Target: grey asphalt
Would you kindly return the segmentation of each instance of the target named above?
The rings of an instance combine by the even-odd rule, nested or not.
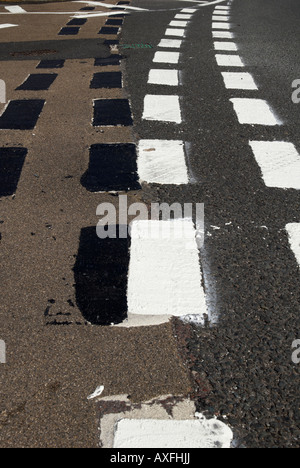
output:
[[[249,97],[249,93],[226,91],[219,69],[215,61],[211,28],[212,7],[199,8],[188,28],[180,65],[182,86],[173,91],[181,96],[183,123],[179,125],[141,121],[144,94],[169,94],[167,87],[147,86],[148,71],[152,66],[153,50],[123,50],[126,57],[126,85],[131,99],[135,122],[135,131],[139,138],[179,138],[189,142],[189,168],[196,180],[194,184],[184,187],[170,188],[154,186],[144,188],[143,197],[147,201],[205,203],[206,238],[202,253],[204,277],[211,313],[218,318],[217,323],[203,328],[192,326],[183,348],[191,370],[199,375],[199,386],[210,390],[202,393],[197,402],[198,411],[223,418],[234,429],[236,447],[259,448],[299,447],[299,377],[300,367],[291,361],[292,343],[300,335],[300,273],[293,253],[290,248],[285,228],[287,223],[300,221],[300,195],[298,191],[266,188],[248,143],[250,139],[290,141],[300,150],[299,121],[299,107],[291,102],[292,82],[300,77],[299,21],[300,7],[296,0],[235,0],[232,6],[232,21],[240,54],[260,88],[255,97],[267,100],[284,123],[281,128],[239,125],[229,97]],[[121,40],[125,44],[150,43],[155,48],[164,34],[165,28],[174,15],[173,10],[158,13],[138,13],[126,18]],[[167,3],[160,1],[136,1],[132,5],[156,10],[163,9]],[[179,2],[168,2],[168,7],[177,9]],[[182,8],[196,6],[185,2],[179,4]]]

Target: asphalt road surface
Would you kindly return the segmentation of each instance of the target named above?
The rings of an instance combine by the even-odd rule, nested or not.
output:
[[[299,448],[299,389],[300,273],[300,167],[299,108],[295,80],[300,80],[299,24],[300,8],[297,0],[234,0],[227,2],[193,2],[174,0],[136,0],[112,10],[115,2],[75,2],[20,5],[23,11],[0,4],[0,111],[0,219],[1,279],[0,340],[6,345],[5,362],[0,364],[0,447],[87,447],[110,446],[104,435],[104,420],[114,413],[131,414],[150,400],[166,397],[163,404],[170,418],[181,420],[174,408],[184,399],[208,419],[216,418],[232,430],[231,447],[260,448]],[[141,223],[137,237],[118,236],[128,221],[117,221],[116,238],[99,239],[96,232],[98,204],[108,203],[118,211],[121,195],[127,194],[127,204],[141,203],[149,207],[153,203],[204,205],[204,240],[199,245],[145,240]],[[194,212],[193,225],[182,215],[182,222],[199,234]],[[87,399],[101,385],[97,398]]]

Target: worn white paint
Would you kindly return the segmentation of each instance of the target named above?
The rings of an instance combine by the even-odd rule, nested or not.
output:
[[[212,25],[212,29],[221,30],[230,30],[232,27],[233,26],[229,23],[213,22]]]
[[[188,23],[188,21],[178,21],[174,20],[169,23],[170,28],[171,27],[174,27],[183,28],[187,27]]]
[[[269,105],[266,101],[260,99],[240,98],[233,98],[229,100],[232,102],[239,121],[242,124],[264,125],[269,126],[281,125],[282,123],[274,114]]]
[[[235,36],[234,35],[232,32],[222,31],[213,31],[213,38],[219,38],[230,39],[234,39]]]
[[[158,47],[163,48],[175,48],[177,49],[181,47],[183,42],[182,40],[178,39],[162,39],[158,45]]]
[[[177,64],[179,61],[180,53],[178,52],[167,52],[159,51],[155,53],[153,60],[154,63],[166,63]]]
[[[186,184],[189,182],[188,173],[185,160],[184,145],[182,141],[168,140],[140,140],[138,147],[138,172],[141,182],[164,184],[176,184],[174,185]]]
[[[5,6],[5,9],[9,11],[10,13],[17,14],[22,14],[27,13],[26,10],[21,7],[16,5],[11,5],[13,6]]]
[[[300,268],[300,223],[290,223],[286,225],[286,230],[288,234],[290,246],[296,258],[297,262]]]
[[[231,17],[229,16],[223,16],[213,15],[212,20],[215,21],[224,22],[228,22]]]
[[[166,220],[133,221],[131,233],[131,246],[128,285],[128,312],[132,314],[145,315],[161,315],[180,316],[192,314],[201,315],[204,322],[204,316],[207,312],[204,291],[202,285],[202,277],[196,240],[197,233],[191,219],[178,218],[180,219]]]
[[[181,113],[180,108],[179,97],[175,95],[146,95],[144,100],[144,104],[143,119],[148,120],[154,120],[168,122],[181,123]]]
[[[185,35],[185,30],[183,29],[168,28],[165,33],[165,36],[184,37]]]
[[[185,8],[181,10],[181,13],[190,13],[192,14],[198,11],[197,9],[189,8]]]
[[[0,340],[0,364],[6,364],[6,344],[4,340]]]
[[[11,24],[6,23],[8,24],[0,24],[0,29],[4,29],[12,27],[16,27],[19,25]]]
[[[86,398],[89,400],[91,400],[97,398],[101,396],[104,390],[104,386],[100,385],[102,386],[98,386],[94,392]]]
[[[216,58],[217,64],[221,67],[244,67],[244,64],[240,56],[236,55],[230,55],[220,54],[216,54]]]
[[[165,85],[174,86],[179,86],[178,70],[155,69],[151,69],[149,73],[148,82],[150,84]]]
[[[227,89],[232,89],[253,90],[258,90],[258,88],[253,78],[250,73],[244,72],[222,72],[222,76],[224,80],[225,85]]]
[[[300,189],[300,156],[296,148],[292,143],[275,141],[274,142],[262,141],[250,141],[250,145],[254,154],[256,161],[260,167],[265,184],[269,187],[274,187],[288,189]]]
[[[230,428],[222,422],[216,419],[212,419],[208,420],[200,414],[198,420],[165,420],[143,419],[123,419],[117,422],[114,441],[114,448],[121,449],[135,448],[170,449],[181,449],[200,448],[204,449],[213,448],[230,448],[233,438],[233,434]],[[189,458],[182,458],[181,463],[185,460],[185,464],[189,464]]]
[[[230,51],[234,52],[238,51],[238,48],[236,44],[232,42],[219,41],[215,41],[214,44],[214,46],[215,50],[222,51]]]
[[[193,17],[192,16],[191,14],[182,14],[178,13],[180,14],[175,15],[175,19],[184,20],[189,20]]]
[[[226,10],[221,10],[215,9],[213,13],[214,16],[228,16],[228,13],[230,13]]]

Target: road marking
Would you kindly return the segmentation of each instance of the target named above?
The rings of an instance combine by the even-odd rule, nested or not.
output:
[[[229,13],[228,11],[216,10],[214,10],[213,15],[224,16],[228,17],[228,13]]]
[[[192,14],[198,11],[198,9],[189,8],[185,8],[181,10],[181,13],[190,13]]]
[[[228,22],[231,18],[232,17],[226,16],[217,16],[215,14],[212,18],[213,21],[226,22]]]
[[[149,73],[148,82],[150,84],[165,85],[174,86],[179,86],[178,70],[152,69],[151,69]]]
[[[126,5],[117,5],[107,4],[100,2],[94,1],[90,1],[78,0],[72,3],[83,3],[96,6],[100,6],[106,8],[111,8],[113,5],[113,8],[120,9],[122,10],[127,9],[137,11],[150,11],[147,9],[137,7],[133,7]]]
[[[227,89],[233,89],[254,90],[258,90],[258,87],[257,87],[251,74],[244,72],[222,72],[222,76],[224,80],[225,85]]]
[[[197,315],[203,318],[206,313],[206,307],[204,291],[202,287],[202,277],[196,240],[196,232],[192,220],[186,219],[176,219],[167,221],[133,221],[131,232],[131,245],[128,284],[128,313],[153,316],[162,315],[174,316]]]
[[[24,81],[22,85],[15,89],[18,90],[32,90],[37,91],[44,90],[48,90],[53,83],[57,77],[58,75],[54,73],[46,74],[42,74],[38,73],[40,74],[32,74]]]
[[[238,51],[238,48],[236,44],[232,42],[214,42],[214,46],[215,50],[222,51]]]
[[[244,67],[244,63],[243,63],[241,58],[237,55],[228,55],[216,54],[216,58],[217,64],[221,67]]]
[[[219,38],[230,39],[234,39],[234,34],[230,32],[222,31],[213,31],[213,38]]]
[[[155,53],[153,60],[154,63],[167,63],[178,64],[179,60],[180,54],[179,52],[167,52],[159,51]]]
[[[0,29],[4,29],[12,27],[17,27],[18,25],[6,23],[7,24],[2,24],[0,25]]]
[[[36,99],[18,100],[9,101],[2,114],[0,118],[0,129],[25,130],[30,130],[34,129],[40,114],[44,106],[45,102],[44,100]]]
[[[185,35],[185,30],[183,29],[176,29],[168,28],[165,33],[165,36],[171,36],[180,37],[184,37]]]
[[[215,30],[230,30],[232,28],[232,24],[223,23],[219,22],[213,22],[212,25],[212,29]]]
[[[182,40],[176,39],[162,39],[158,45],[158,47],[163,48],[180,48],[183,42]]]
[[[179,100],[179,96],[165,95],[146,95],[144,100],[144,104],[143,119],[148,120],[152,120],[168,122],[181,123],[181,114]]]
[[[10,12],[10,13],[17,14],[22,14],[27,13],[22,7],[18,6],[5,6],[4,8]]]
[[[187,169],[185,160],[184,145],[182,141],[168,140],[140,140],[138,147],[138,172],[141,182],[164,184],[172,184],[176,185],[187,184],[189,181]]]
[[[292,143],[282,142],[250,141],[250,145],[254,154],[256,161],[260,167],[265,184],[269,187],[274,187],[288,189],[300,189],[300,156],[296,148]]]
[[[93,101],[94,103],[94,111],[93,126],[129,126],[133,125],[133,123],[129,101],[126,99],[97,99]]]
[[[192,16],[191,14],[182,14],[178,13],[180,14],[175,15],[175,19],[178,19],[189,20],[193,17]]]
[[[264,125],[269,126],[282,125],[282,123],[276,118],[269,105],[266,101],[260,99],[238,98],[233,98],[229,100],[232,102],[239,121],[241,124]]]
[[[0,148],[0,197],[11,196],[16,193],[18,184],[27,153],[27,148],[8,147]]]
[[[188,21],[178,21],[174,20],[169,23],[169,26],[174,27],[184,28],[187,27],[188,23]]]
[[[116,423],[114,442],[113,448],[122,449],[134,448],[171,449],[181,449],[195,448],[200,449],[217,448],[230,448],[233,438],[233,434],[230,428],[222,422],[215,419],[208,420],[204,418],[200,420],[176,420],[142,419],[124,419],[120,420]],[[169,462],[179,462],[188,465],[190,462],[190,455],[182,453],[178,454],[166,455]],[[156,454],[155,461],[162,461],[165,455],[160,454]]]
[[[93,144],[90,149],[89,166],[87,172],[82,176],[81,183],[89,192],[106,192],[119,191],[138,190],[141,188],[138,181],[137,166],[137,159],[136,148],[134,144]]]
[[[300,223],[290,223],[286,225],[286,230],[288,234],[289,240],[290,245],[299,266],[300,268]]]

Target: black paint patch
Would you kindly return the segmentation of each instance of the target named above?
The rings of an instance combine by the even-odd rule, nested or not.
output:
[[[91,90],[92,89],[107,88],[122,88],[122,73],[120,72],[102,72],[94,74],[93,79],[90,85]]]
[[[109,19],[106,21],[106,25],[112,25],[121,26],[123,24],[123,20],[121,19]]]
[[[87,19],[81,18],[74,18],[70,20],[67,24],[67,26],[80,26],[84,25],[87,21]]]
[[[119,28],[117,27],[108,27],[104,26],[104,28],[103,26],[99,32],[99,34],[110,35],[117,35],[119,30]]]
[[[104,43],[106,45],[115,45],[119,44],[119,40],[105,40]]]
[[[127,282],[129,263],[129,258],[130,240],[128,235],[124,240],[119,238],[120,226],[109,226],[116,231],[116,238],[111,238],[101,239],[97,236],[95,227],[90,227],[86,228],[81,231],[79,249],[76,263],[74,269],[76,296],[76,303],[82,314],[85,319],[92,324],[106,326],[123,322],[127,317]],[[128,226],[122,226],[123,229],[127,230]]]
[[[89,167],[87,171],[83,176],[81,180],[82,185],[90,192],[99,192],[120,191],[137,190],[142,189],[138,181],[136,146],[133,144],[96,144],[91,146],[90,151],[90,156]]]
[[[77,35],[79,32],[80,28],[78,27],[63,27],[58,34],[59,35]]]
[[[94,101],[94,114],[93,125],[96,126],[119,125],[124,126],[129,126],[133,125],[133,122],[128,99],[101,99]]]
[[[95,7],[84,7],[79,10],[81,11],[91,11],[95,10]]]
[[[37,91],[42,90],[48,90],[49,88],[55,80],[58,75],[53,73],[51,74],[31,74],[22,85],[17,88],[16,90],[33,90]]]
[[[4,147],[6,148],[0,148],[0,197],[11,196],[16,192],[18,184],[20,177],[27,153],[27,148]]]
[[[96,58],[95,61],[94,66],[101,66],[116,65],[120,65],[120,61],[122,58],[122,56],[117,54],[113,54],[109,57],[105,58]]]
[[[128,1],[122,1],[124,0],[120,1],[116,4],[119,5],[128,5],[131,3]]]
[[[10,101],[5,111],[0,118],[0,129],[30,130],[34,129],[37,121],[45,103],[45,101],[36,99],[37,100],[18,100]]]
[[[62,60],[41,60],[37,67],[35,68],[40,69],[54,69],[63,68],[64,64],[65,64],[65,60],[61,59]]]

